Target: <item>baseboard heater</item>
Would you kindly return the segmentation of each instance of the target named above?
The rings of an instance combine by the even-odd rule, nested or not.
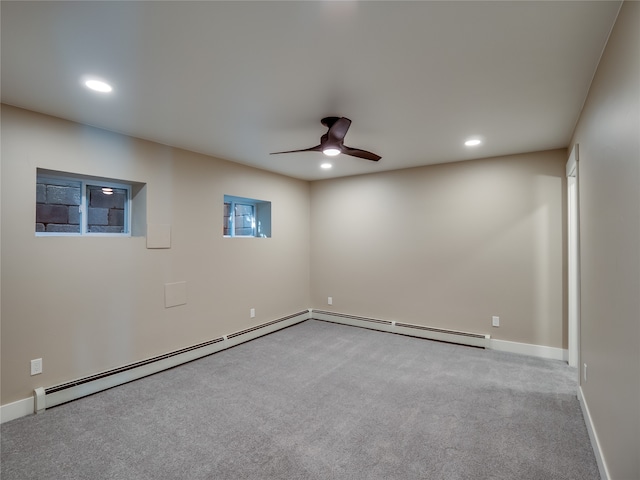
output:
[[[458,344],[484,348],[488,348],[488,343],[490,339],[490,335],[479,334],[424,326],[393,321],[376,319],[326,311],[312,310],[311,317],[314,319],[355,326],[393,333]]]
[[[62,384],[46,388],[41,387],[34,390],[34,413],[40,413],[49,408],[119,385],[138,379],[217,352],[301,322],[310,318],[310,310],[306,310],[294,314],[195,345],[161,355]]]

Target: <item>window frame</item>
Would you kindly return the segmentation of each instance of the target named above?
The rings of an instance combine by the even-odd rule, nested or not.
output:
[[[63,186],[80,186],[81,198],[79,207],[80,223],[80,232],[35,232],[35,236],[40,237],[66,236],[73,237],[85,236],[98,237],[132,237],[132,185],[108,179],[78,175],[58,175],[52,172],[46,172],[37,172],[36,177],[36,185],[44,180],[49,180],[53,184],[57,184]],[[108,232],[88,232],[88,204],[89,200],[87,195],[89,186],[101,188],[115,188],[127,191],[124,206],[124,226],[125,232],[114,233]]]
[[[267,201],[251,198],[225,194],[223,197],[223,220],[225,219],[224,210],[225,205],[229,204],[230,208],[229,213],[228,228],[229,234],[224,234],[224,222],[223,225],[223,238],[271,238],[271,201]],[[235,208],[237,204],[251,206],[253,210],[252,229],[252,234],[248,235],[237,235],[235,232]],[[262,222],[266,222],[267,226],[260,226]],[[263,208],[268,205],[268,209]]]
[[[224,205],[229,204],[230,208],[229,223],[228,227],[229,233],[228,235],[222,235],[226,238],[256,238],[257,225],[256,216],[257,207],[256,202],[252,202],[251,199],[238,198],[225,195]],[[236,228],[235,223],[235,209],[237,204],[252,206],[252,225],[251,229],[252,233],[249,235],[239,235],[235,233]],[[230,201],[226,201],[228,197]]]

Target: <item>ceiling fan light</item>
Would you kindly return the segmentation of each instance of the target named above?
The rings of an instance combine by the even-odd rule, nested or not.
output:
[[[334,147],[328,147],[323,150],[323,153],[328,156],[336,156],[340,154],[341,152],[340,150]]]

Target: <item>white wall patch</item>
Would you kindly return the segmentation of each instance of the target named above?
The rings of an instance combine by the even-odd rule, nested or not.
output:
[[[171,225],[167,224],[147,224],[147,249],[164,249],[171,248]]]
[[[165,308],[166,308],[187,304],[187,285],[185,280],[181,282],[169,283],[165,284]]]

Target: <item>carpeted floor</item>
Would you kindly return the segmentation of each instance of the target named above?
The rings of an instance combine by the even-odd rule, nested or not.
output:
[[[441,343],[311,320],[185,365],[45,411],[42,415],[21,418],[1,425],[1,480],[121,479],[125,480],[228,479],[294,479],[317,480],[344,479],[436,479],[541,479],[599,479],[599,475],[576,394],[576,372],[565,363]]]

